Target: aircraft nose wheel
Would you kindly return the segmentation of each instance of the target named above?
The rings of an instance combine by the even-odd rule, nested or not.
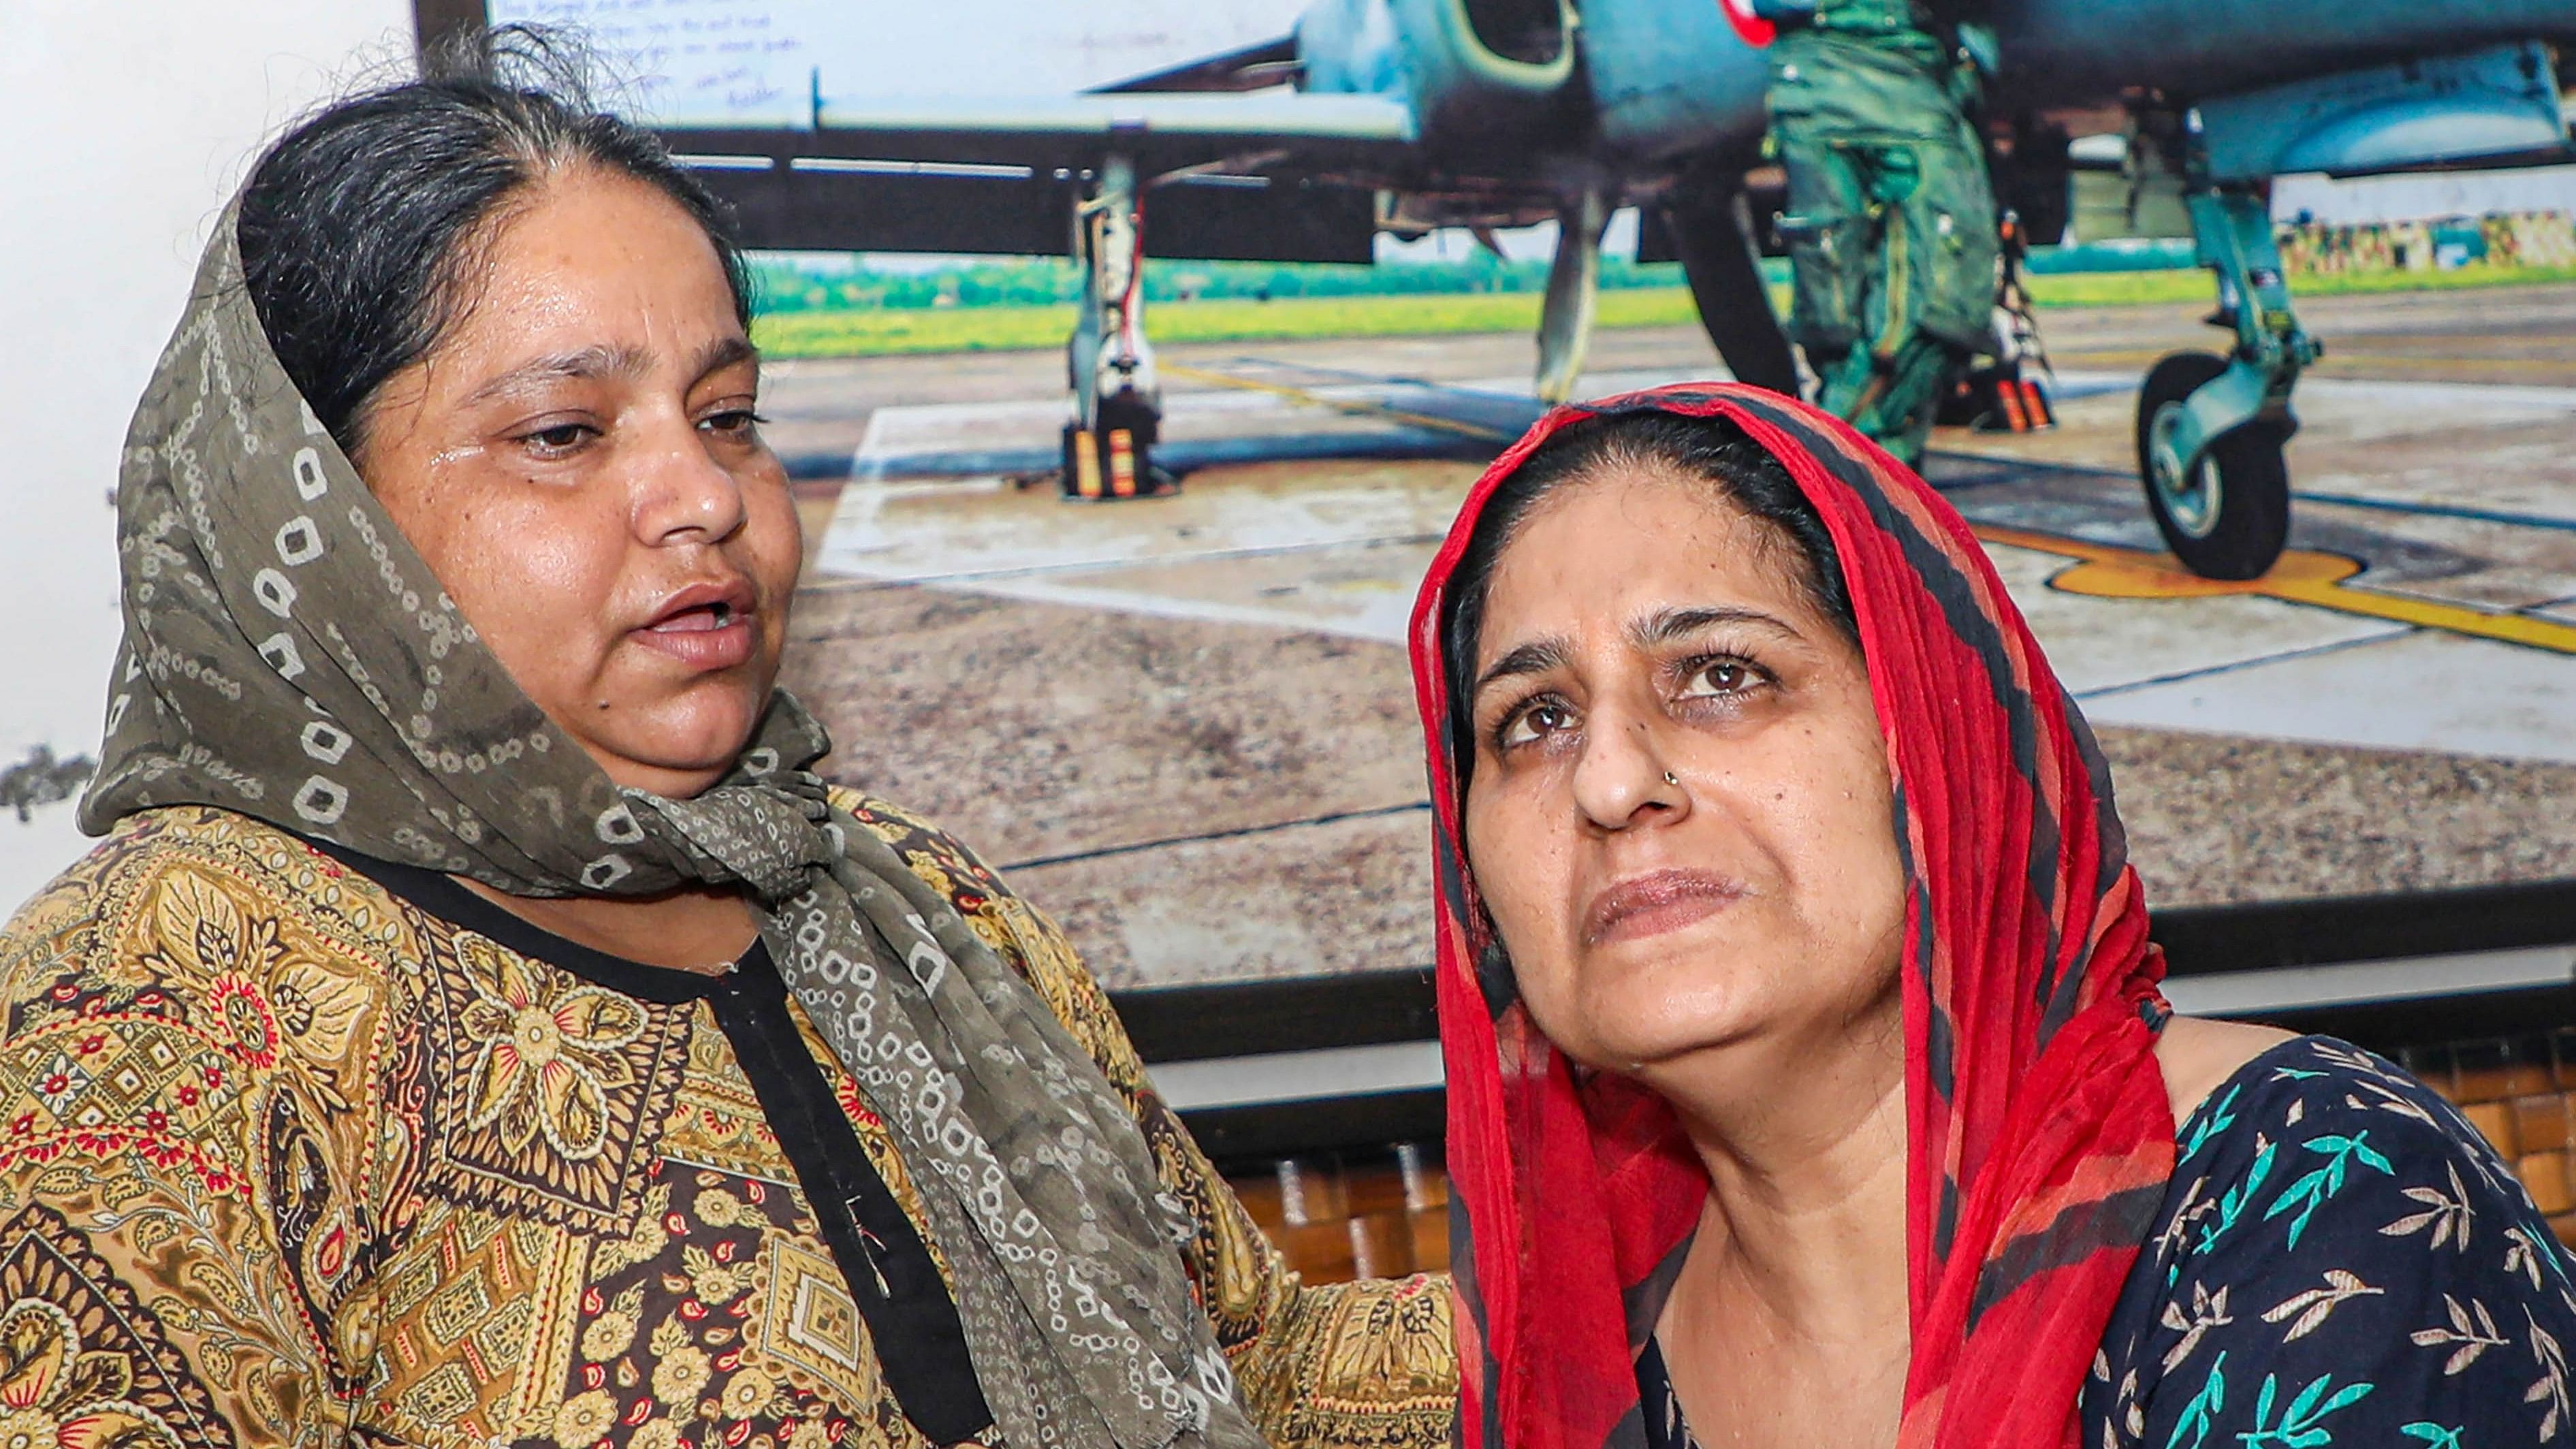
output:
[[[2160,426],[2167,429],[2189,395],[2227,370],[2227,361],[2209,353],[2185,352],[2166,356],[2151,370],[2141,391],[2136,424],[2139,471],[2155,521],[2169,549],[2191,572],[2211,579],[2246,580],[2263,576],[2286,546],[2289,517],[2289,477],[2283,450],[2287,432],[2261,422],[2248,423],[2213,440],[2187,478],[2160,477],[2154,446]]]

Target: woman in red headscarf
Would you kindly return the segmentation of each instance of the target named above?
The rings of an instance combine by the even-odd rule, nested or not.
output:
[[[1632,395],[1551,413],[1477,484],[1423,588],[1411,636],[1433,772],[1465,1444],[1530,1449],[1722,1444],[2313,1449],[2342,1444],[2468,1446],[2576,1439],[2563,1346],[2576,1340],[2566,1261],[2519,1184],[2449,1106],[2388,1064],[2339,1042],[2172,1016],[2100,755],[1964,522],[1918,478],[1836,421],[1774,393],[1712,384]]]

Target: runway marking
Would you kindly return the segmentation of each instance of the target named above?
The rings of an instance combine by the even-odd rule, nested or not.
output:
[[[1033,857],[1001,864],[994,868],[1011,874],[1063,864],[1148,852],[1177,846],[1221,842],[1300,829],[1387,818],[1429,811],[1429,800],[1419,800],[1202,832],[1110,845],[1047,856]]]
[[[2378,632],[2212,664],[2196,665],[2116,683],[2071,689],[2070,693],[2089,708],[2101,701],[2117,701],[2121,697],[2159,690],[2166,686],[2276,668],[2284,664],[2384,645],[2392,640],[2414,637],[2414,632],[2400,627],[2392,631]]]
[[[2049,579],[2050,586],[2063,592],[2101,598],[2170,599],[2252,594],[2354,615],[2576,655],[2576,627],[2522,614],[2490,612],[2463,606],[2395,596],[2346,586],[2366,565],[2342,555],[2296,550],[2284,553],[2269,574],[2244,582],[2206,579],[2174,567],[2164,555],[1995,525],[1973,524],[1972,530],[1981,540],[2079,560],[2074,566]]]
[[[2355,508],[2562,531],[2576,531],[2576,518],[2479,508],[2459,505],[2432,504],[2380,499],[2348,494],[2309,491],[2303,489],[2292,492],[2297,499]]]
[[[1407,411],[1379,403],[1327,398],[1305,389],[1176,364],[1164,364],[1160,370],[1166,375],[1228,388],[1270,394],[1308,405],[1352,415],[1390,419],[1410,425],[1498,443],[1510,443],[1515,435],[1453,419]]]
[[[2093,543],[2065,536],[1972,522],[1971,531],[1983,541],[2048,553],[2079,561],[2048,581],[2062,592],[2101,598],[2168,599],[2248,594],[2447,632],[2576,655],[2576,627],[2522,614],[2502,613],[2345,587],[2345,582],[2364,571],[2365,564],[2345,556],[2304,551],[2287,551],[2264,578],[2239,582],[2206,579],[2175,567],[2166,555]],[[1166,373],[1214,385],[1261,392],[1353,415],[1378,416],[1500,443],[1513,437],[1482,426],[1357,400],[1329,399],[1290,385],[1263,382],[1211,370],[1168,365]]]
[[[2331,349],[2309,370],[2311,374],[2332,372],[2343,367],[2459,369],[2491,369],[2567,375],[2576,372],[2576,365],[2565,359],[2518,357],[2489,358],[2371,352],[2366,350],[2338,351]],[[2188,351],[2197,349],[2108,349],[2104,350],[2060,349],[2053,354],[2057,359],[2089,367],[2145,368],[2176,351]],[[2393,378],[2378,380],[2410,381],[2415,379]]]
[[[1006,564],[941,573],[867,572],[867,565],[844,565],[835,579],[928,586],[964,586],[1154,568],[1287,557],[1308,553],[1438,545],[1446,534],[1424,533],[1317,539],[1290,543],[1193,550],[1168,554],[1118,557],[1076,557],[1036,563]]]
[[[2362,495],[2294,488],[2291,495],[2296,500],[2413,516],[2432,517],[2576,533],[2576,516],[2531,513],[2451,504],[2375,498]],[[1945,441],[1936,454],[1947,459],[2000,465],[2025,472],[2044,471],[2088,477],[2131,477],[2124,468],[2019,456]],[[1954,479],[1934,485],[1944,491],[2013,486],[2015,480],[2008,476],[1981,475]]]

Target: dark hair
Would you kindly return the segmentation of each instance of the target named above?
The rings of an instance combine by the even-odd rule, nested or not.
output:
[[[1493,569],[1537,504],[1570,482],[1597,479],[1614,470],[1661,465],[1713,485],[1721,498],[1762,522],[1790,555],[1795,579],[1814,607],[1857,647],[1859,636],[1856,618],[1832,539],[1821,518],[1780,461],[1728,419],[1646,411],[1592,417],[1569,425],[1540,445],[1488,500],[1448,585],[1441,635],[1451,719],[1450,746],[1454,773],[1462,800],[1476,754],[1470,694]]]
[[[646,130],[594,107],[587,84],[588,64],[576,42],[537,27],[506,26],[471,35],[425,59],[421,78],[343,98],[300,122],[262,153],[242,193],[236,229],[247,289],[275,355],[325,428],[353,456],[363,440],[368,405],[387,378],[427,354],[473,302],[475,256],[530,188],[554,172],[590,165],[660,189],[701,225],[721,260],[738,317],[749,322],[748,282],[729,211]]]

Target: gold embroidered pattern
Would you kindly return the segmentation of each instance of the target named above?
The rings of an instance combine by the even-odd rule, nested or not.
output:
[[[210,1398],[160,1332],[160,1324],[61,1217],[41,1207],[29,1207],[0,1229],[0,1368],[0,1444],[44,1447],[126,1444],[175,1448],[233,1442]]]
[[[292,837],[220,811],[175,808],[131,819],[0,933],[0,1443],[184,1446],[340,1441],[477,1449],[500,1443],[580,1449],[929,1449],[887,1391],[868,1332],[749,1084],[708,1007],[638,1001],[423,914]],[[1445,1283],[1300,1286],[1146,1082],[1103,997],[1056,930],[953,842],[900,812],[844,797],[1033,982],[1138,1115],[1168,1189],[1199,1219],[1184,1255],[1264,1433],[1287,1447],[1445,1445],[1454,1401]],[[881,1123],[806,1031],[867,1154],[909,1209],[913,1181]]]
[[[496,1127],[503,1147],[524,1154],[540,1134],[557,1154],[585,1161],[598,1157],[607,1142],[610,1093],[634,1085],[633,1067],[619,1052],[642,1037],[647,1019],[638,1003],[594,987],[570,984],[559,975],[483,941],[468,938],[459,953],[464,977],[475,993],[460,1015],[460,1026],[480,1044],[469,1070],[468,1127]]]
[[[683,1076],[691,1008],[642,1002],[596,987],[550,965],[519,956],[473,932],[427,930],[436,987],[428,1004],[435,1027],[421,1036],[420,1089],[440,1103],[427,1182],[462,1203],[608,1232],[624,1230]]]

